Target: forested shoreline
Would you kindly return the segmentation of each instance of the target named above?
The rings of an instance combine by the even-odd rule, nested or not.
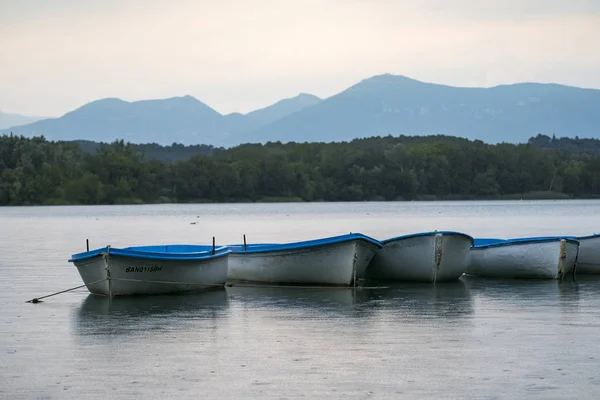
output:
[[[289,143],[245,144],[230,149],[214,148],[210,146],[183,146],[135,145],[119,141],[108,144],[88,142],[52,142],[42,137],[28,138],[11,135],[0,136],[0,205],[117,204],[219,202],[300,201],[357,201],[570,198],[600,198],[600,139],[558,139],[539,134],[524,144],[491,144],[448,136],[376,137],[337,143]]]

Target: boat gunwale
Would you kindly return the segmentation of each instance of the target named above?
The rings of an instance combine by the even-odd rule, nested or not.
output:
[[[583,236],[576,236],[575,238],[578,240],[583,240],[587,239],[600,238],[600,233],[596,233],[592,234]]]
[[[479,250],[488,248],[499,247],[514,245],[522,245],[529,244],[546,243],[559,241],[566,240],[566,242],[575,244],[579,245],[579,241],[573,237],[559,236],[555,236],[551,237],[533,237],[523,238],[501,239],[496,239],[502,241],[500,242],[481,245],[474,245],[470,248],[473,250]]]
[[[466,233],[454,231],[432,231],[430,232],[425,232],[415,233],[394,237],[386,239],[380,242],[384,245],[397,241],[415,238],[427,236],[431,236],[437,234],[441,234],[445,236],[461,236],[470,239],[472,246],[474,242],[474,238]]]
[[[304,241],[285,243],[267,243],[247,244],[245,247],[244,244],[234,244],[228,245],[233,255],[269,253],[290,251],[323,247],[328,245],[345,243],[359,240],[375,246],[379,249],[383,247],[382,243],[375,239],[360,233],[352,233],[343,235],[329,237]]]
[[[135,246],[124,248],[116,248],[110,247],[110,250],[106,247],[75,254],[72,255],[68,262],[76,262],[86,260],[108,253],[111,255],[132,258],[153,260],[176,261],[200,261],[213,259],[226,256],[232,252],[227,246],[223,246],[215,247],[214,255],[211,246],[207,245],[158,245],[156,246]],[[167,247],[169,246],[185,246],[206,248],[206,250],[194,252],[156,252],[136,250],[138,248],[144,248],[146,249],[154,247]]]
[[[587,239],[600,238],[600,233],[594,233],[592,234],[580,236],[570,235],[564,235],[544,236],[538,238],[555,238],[567,239],[582,240]],[[530,239],[528,238],[515,238],[518,239]],[[498,240],[508,240],[506,239],[495,239]],[[532,238],[536,238],[538,237],[529,237]]]

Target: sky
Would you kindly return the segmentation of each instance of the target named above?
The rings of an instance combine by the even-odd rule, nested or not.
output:
[[[250,111],[301,93],[310,93],[324,98],[342,91],[363,79],[385,73],[403,75],[423,81],[458,86],[489,86],[522,82],[549,82],[600,89],[600,0],[226,0],[0,0],[0,110],[34,116],[59,116],[84,104],[101,98],[116,97],[129,101],[191,95],[223,114]]]

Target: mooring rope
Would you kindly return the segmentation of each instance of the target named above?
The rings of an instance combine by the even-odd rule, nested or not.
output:
[[[100,280],[99,280],[86,284],[75,287],[57,292],[47,295],[31,299],[25,302],[35,303],[39,303],[42,299],[60,294],[75,290],[84,287],[88,285],[91,285],[105,281],[108,278],[104,278]]]
[[[127,281],[131,282],[152,283],[170,284],[189,285],[193,285],[216,286],[224,287],[224,284],[220,284],[197,282],[186,282],[168,281],[146,280],[129,279],[111,278],[105,278],[95,281],[82,285],[57,292],[48,295],[37,297],[25,302],[34,303],[39,303],[42,299],[64,293],[72,291],[87,286],[96,284],[105,281]]]
[[[375,286],[371,287],[365,286],[346,286],[342,285],[338,286],[328,286],[324,285],[320,286],[296,285],[269,285],[259,284],[239,283],[235,284],[231,282],[227,282],[226,284],[220,284],[200,282],[186,282],[170,281],[148,280],[144,280],[120,278],[105,278],[82,285],[60,291],[47,295],[31,299],[25,302],[32,303],[39,303],[43,299],[74,290],[106,281],[120,281],[129,282],[152,283],[168,284],[189,285],[194,285],[218,287],[232,286],[249,287],[282,287],[293,288],[316,289],[347,289],[349,288],[354,290],[367,289],[381,289],[388,288],[388,286]]]

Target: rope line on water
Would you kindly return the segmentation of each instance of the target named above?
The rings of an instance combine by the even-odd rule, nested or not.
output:
[[[334,289],[351,289],[355,290],[366,289],[381,289],[390,287],[388,286],[375,286],[371,287],[367,286],[328,286],[325,285],[321,286],[317,285],[313,286],[305,285],[272,285],[228,282],[225,284],[220,284],[197,282],[160,281],[156,280],[144,280],[120,278],[104,278],[99,280],[82,285],[60,291],[26,301],[28,303],[39,303],[42,299],[68,292],[105,281],[119,281],[128,282],[151,283],[167,284],[190,285],[195,285],[221,287],[227,286],[230,287],[234,286],[243,287],[263,287],[292,288],[315,289],[331,290]]]
[[[103,279],[92,282],[91,283],[82,285],[64,290],[47,295],[31,299],[25,302],[34,303],[39,303],[42,299],[53,296],[71,291],[90,285],[102,282],[106,280],[107,280],[107,278],[103,278]]]
[[[223,287],[224,284],[205,283],[199,282],[186,282],[168,281],[146,280],[129,279],[111,278],[104,278],[99,280],[95,281],[82,285],[57,292],[47,295],[31,299],[25,302],[32,303],[39,303],[42,299],[64,293],[72,291],[87,286],[92,285],[106,281],[123,281],[130,282],[153,283],[168,284],[191,285],[199,285],[208,286]]]

